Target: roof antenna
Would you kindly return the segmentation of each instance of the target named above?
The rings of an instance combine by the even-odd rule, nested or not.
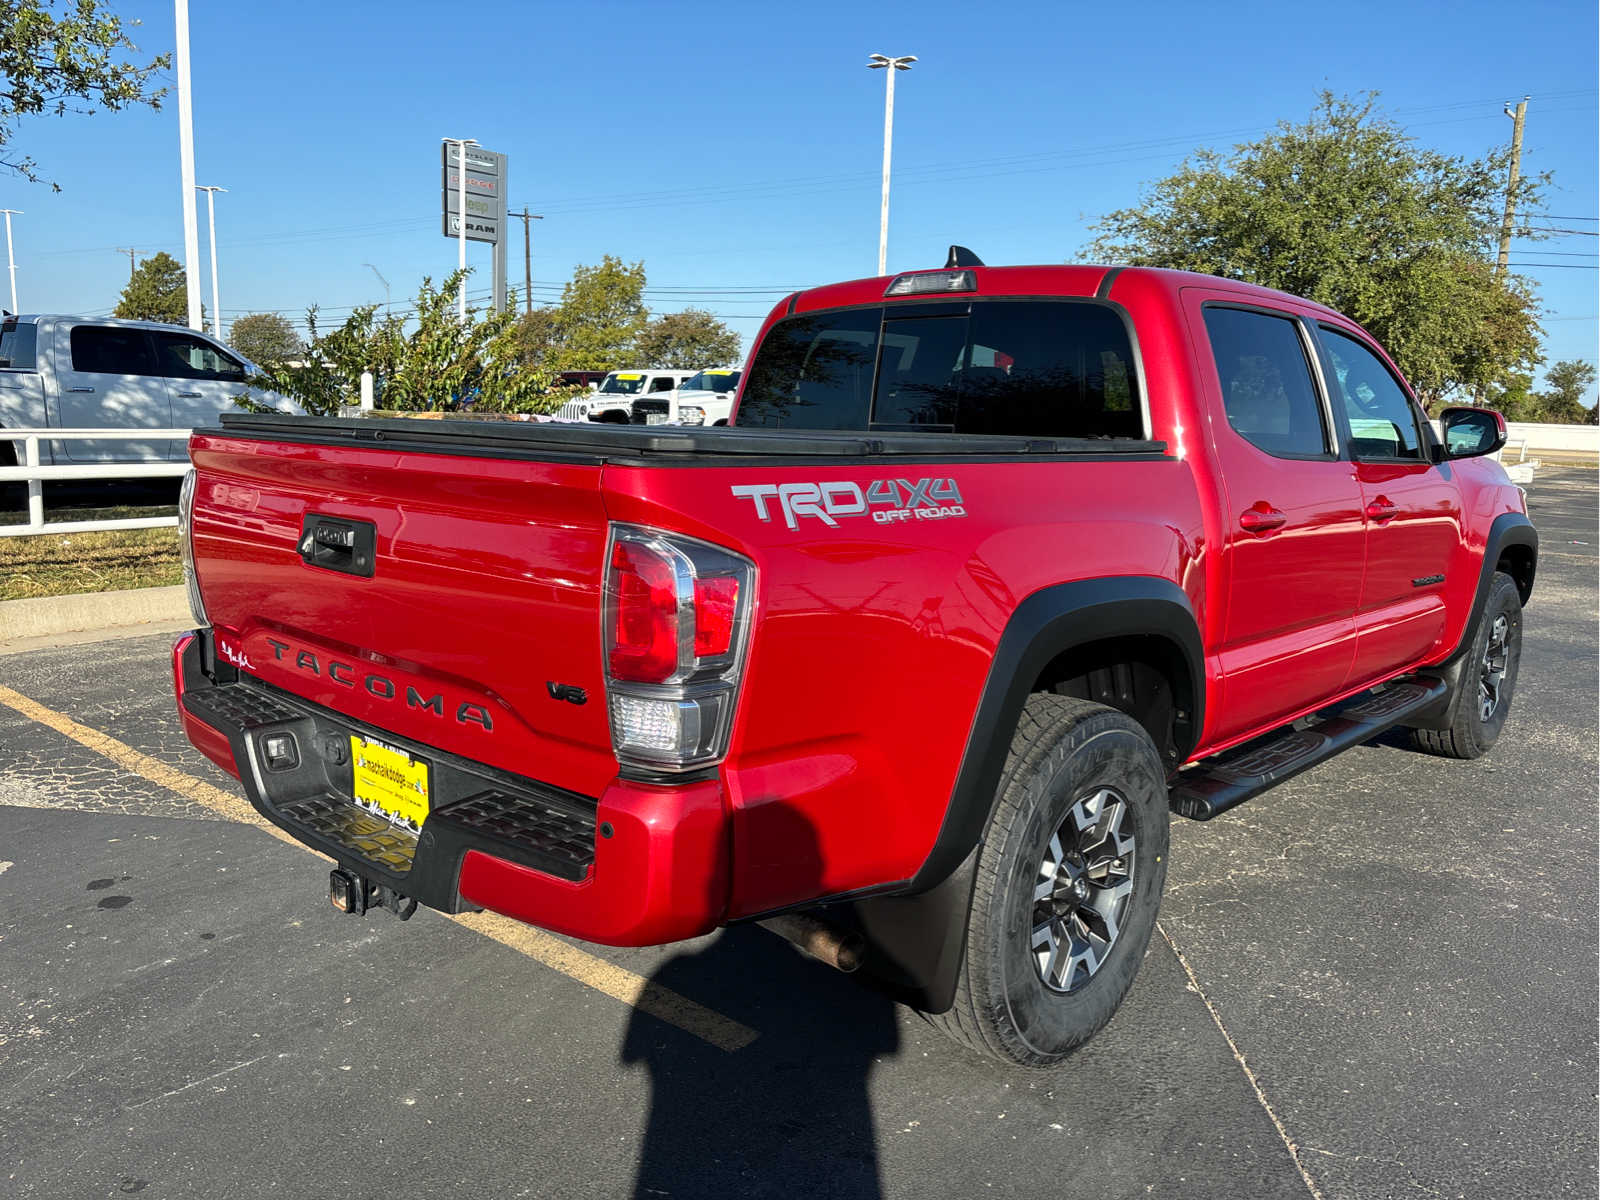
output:
[[[983,262],[976,254],[966,247],[958,245],[951,245],[945,265],[946,269],[985,266]]]

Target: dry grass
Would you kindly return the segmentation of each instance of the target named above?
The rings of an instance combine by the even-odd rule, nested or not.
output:
[[[0,539],[0,601],[133,588],[174,585],[182,582],[176,528],[160,528],[97,532],[53,534]],[[47,512],[47,519],[80,520],[170,515],[171,507],[121,507]],[[9,512],[0,521],[14,519]]]

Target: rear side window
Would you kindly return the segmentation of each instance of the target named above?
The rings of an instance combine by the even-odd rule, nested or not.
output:
[[[126,375],[158,375],[146,331],[136,328],[75,326],[70,334],[70,350],[73,370],[83,372]]]
[[[658,392],[671,391],[674,389],[676,381],[670,377],[657,377],[651,380],[649,392]]]
[[[1329,362],[1329,387],[1337,403],[1341,403],[1350,425],[1352,457],[1420,459],[1422,454],[1419,431],[1412,402],[1381,360],[1361,343],[1324,325],[1321,329],[1321,340]]]
[[[1301,336],[1293,319],[1246,310],[1206,306],[1204,318],[1221,387],[1223,403],[1230,426],[1249,443],[1276,457],[1316,457],[1329,452],[1323,417]]]
[[[768,332],[752,364],[737,416],[737,425],[844,430],[883,429],[1052,437],[1144,437],[1130,337],[1120,316],[1107,306],[1067,301],[977,301],[966,304],[856,310],[787,319]]]
[[[30,322],[21,322],[13,319],[0,322],[0,368],[27,370],[36,370],[36,326]]]

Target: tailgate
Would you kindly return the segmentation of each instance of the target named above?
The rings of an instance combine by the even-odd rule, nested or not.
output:
[[[607,521],[601,498],[599,461],[529,461],[359,446],[300,444],[211,433],[195,435],[190,452],[197,471],[193,524],[196,570],[220,655],[255,677],[367,725],[471,759],[594,797],[615,774],[604,702],[600,618]],[[362,566],[336,546],[316,542],[319,525],[333,544],[354,530]]]

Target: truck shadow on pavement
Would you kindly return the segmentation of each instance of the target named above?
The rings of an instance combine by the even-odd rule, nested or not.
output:
[[[899,1051],[896,1006],[890,998],[811,959],[774,934],[750,925],[724,929],[704,947],[672,957],[650,976],[653,983],[707,1005],[760,1033],[753,1042],[730,1054],[636,1009],[628,1026],[621,1055],[624,1064],[644,1064],[651,1074],[651,1101],[632,1194],[637,1197],[879,1197],[882,1193],[868,1082],[874,1064]],[[777,818],[787,831],[785,872],[817,865],[815,839],[801,817],[791,812]]]

